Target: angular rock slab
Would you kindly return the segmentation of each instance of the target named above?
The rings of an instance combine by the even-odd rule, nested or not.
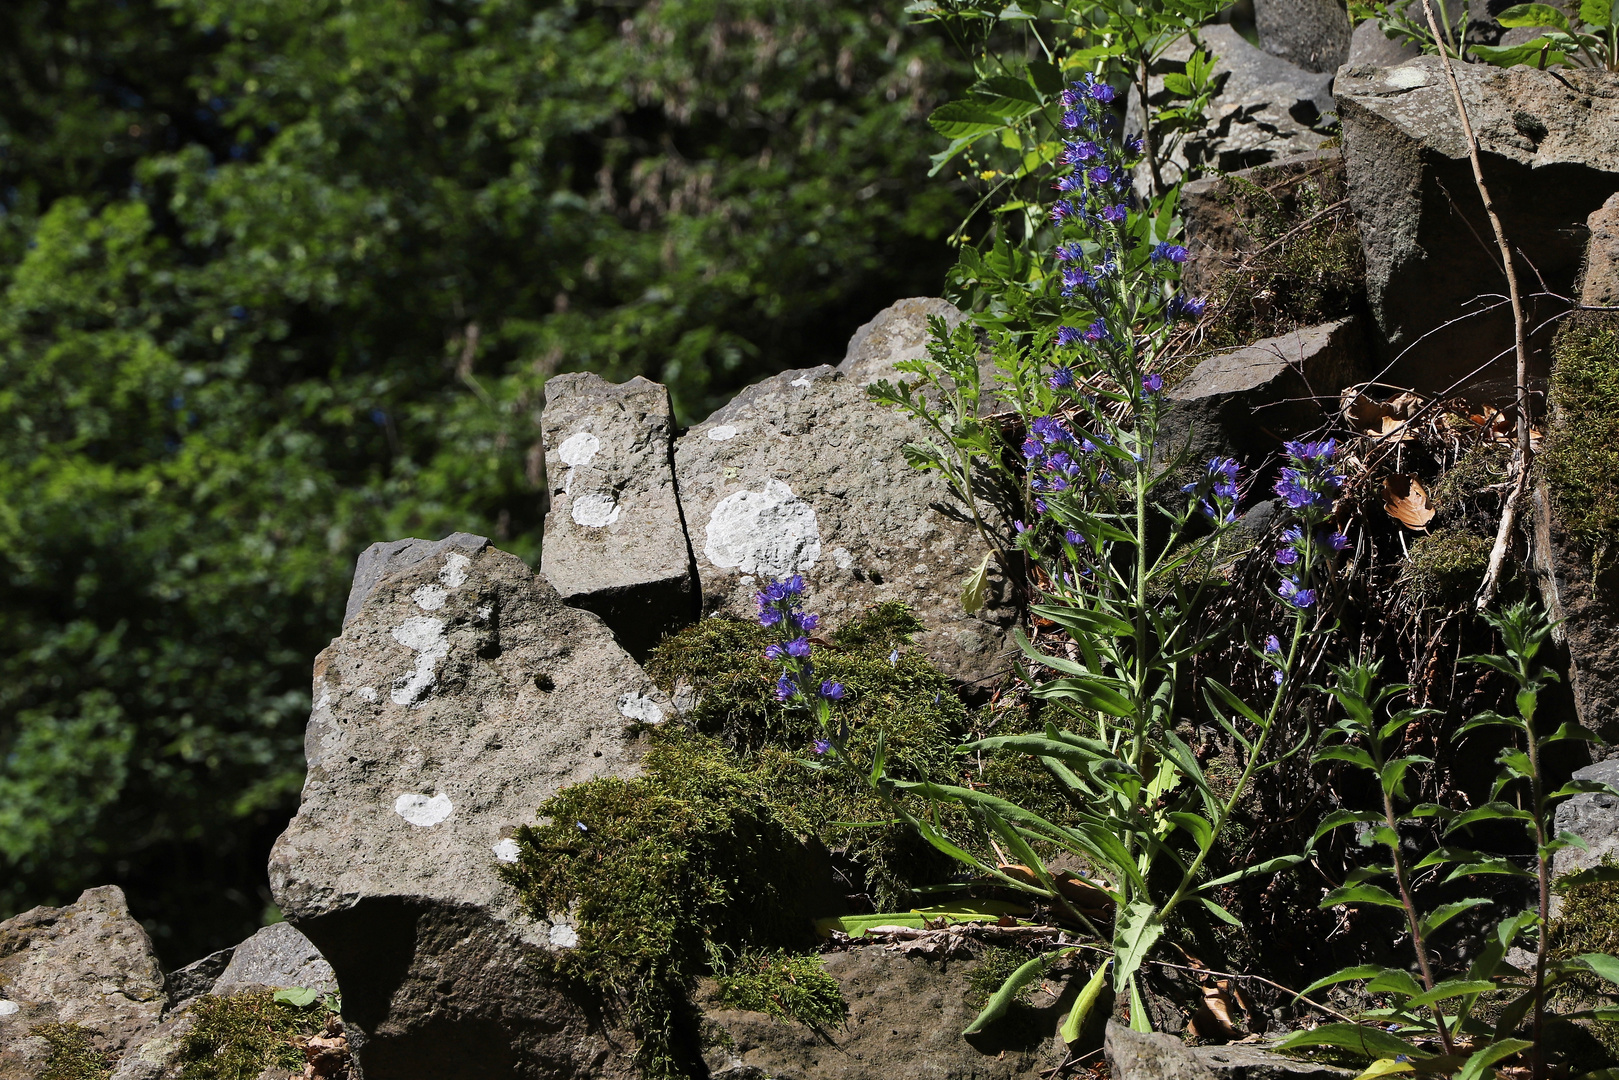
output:
[[[1330,132],[1332,74],[1309,72],[1293,63],[1255,47],[1229,24],[1210,24],[1199,29],[1200,40],[1216,55],[1215,76],[1226,79],[1208,108],[1209,126],[1184,140],[1165,165],[1164,184],[1250,168],[1319,149]],[[1139,95],[1131,94],[1128,128],[1138,131],[1142,125]],[[1165,59],[1183,61],[1191,55],[1191,44],[1184,39],[1168,49]],[[1144,163],[1136,170],[1137,191],[1145,195],[1149,189],[1148,166]],[[1154,76],[1148,85],[1154,96],[1163,89],[1162,76]]]
[[[1617,192],[1587,218],[1587,229],[1589,236],[1581,279],[1580,304],[1593,307],[1619,307],[1619,192]]]
[[[671,707],[596,615],[565,605],[554,589],[515,557],[484,545],[474,552],[454,548],[381,579],[342,634],[315,662],[313,711],[306,733],[307,776],[299,811],[272,850],[269,873],[276,903],[331,964],[342,990],[345,1017],[366,1078],[629,1075],[628,1058],[580,1003],[546,980],[532,961],[541,951],[578,941],[563,913],[550,923],[531,919],[496,873],[497,861],[515,858],[514,827],[533,821],[537,805],[567,784],[637,772],[638,746],[631,727],[667,716]]]
[[[1352,68],[1367,67],[1388,67],[1397,65],[1421,55],[1421,51],[1415,45],[1386,37],[1376,19],[1367,19],[1356,26],[1352,32],[1347,58],[1342,62]]]
[[[1383,380],[1433,393],[1473,391],[1474,397],[1510,401],[1514,367],[1512,317],[1505,305],[1439,329],[1478,297],[1507,292],[1490,230],[1477,193],[1453,99],[1437,57],[1421,57],[1392,68],[1345,67],[1335,82],[1346,159],[1350,202],[1359,224],[1366,259],[1368,297],[1384,361],[1392,365]],[[1604,73],[1458,65],[1457,76],[1481,150],[1482,167],[1509,241],[1543,276],[1549,291],[1570,296],[1584,251],[1586,218],[1619,188],[1619,81]],[[1520,287],[1527,293],[1540,290],[1535,273],[1519,262]],[[1550,312],[1531,305],[1531,325],[1540,324]],[[1531,378],[1544,377],[1544,361]]]
[[[673,421],[668,389],[639,376],[623,384],[610,384],[591,372],[556,375],[546,382],[542,425],[551,502],[544,528],[541,571],[567,603],[594,611],[610,626],[628,652],[642,660],[664,635],[689,624],[698,616],[699,595],[674,480],[671,447]]]
[[[1566,848],[1555,855],[1555,872],[1558,876],[1579,870],[1602,865],[1605,858],[1619,859],[1619,795],[1605,792],[1590,792],[1574,796],[1558,805],[1555,815],[1555,825],[1558,832],[1571,832],[1586,842],[1590,850],[1573,847]],[[1610,759],[1576,770],[1573,779],[1600,782],[1619,789],[1619,760]]]
[[[1062,1061],[1062,1054],[1052,1037],[1074,995],[1062,1001],[1040,994],[1046,1003],[1020,1026],[1015,1016],[1001,1022],[1002,1028],[968,1042],[960,1034],[979,1011],[968,1003],[964,966],[904,956],[874,946],[825,954],[825,969],[839,984],[850,1011],[845,1025],[821,1031],[763,1014],[721,1007],[712,997],[702,1003],[707,1034],[705,1058],[712,1080],[861,1080],[926,1076],[930,1080],[1033,1080]],[[1019,1026],[1010,1045],[992,1041]]]
[[[1353,317],[1310,327],[1205,359],[1188,378],[1170,390],[1164,437],[1169,451],[1187,448],[1195,462],[1219,455],[1247,457],[1271,451],[1281,440],[1298,437],[1329,419],[1341,389],[1362,377],[1364,368],[1364,338],[1357,319]]]
[[[1256,28],[1264,51],[1288,61],[1307,71],[1331,74],[1344,63],[1350,51],[1352,28],[1346,10],[1335,0],[1254,0]]]
[[[1354,1071],[1288,1057],[1250,1045],[1189,1046],[1173,1035],[1162,1033],[1140,1033],[1111,1019],[1107,1024],[1104,1049],[1112,1080],[1348,1080],[1355,1075]]]
[[[1541,598],[1554,625],[1552,638],[1568,649],[1570,667],[1569,682],[1579,723],[1611,742],[1619,738],[1619,604],[1614,603],[1615,589],[1619,589],[1619,573],[1609,564],[1596,573],[1590,551],[1567,534],[1553,506],[1546,484],[1538,483],[1533,490],[1531,504],[1535,542],[1533,547],[1534,567]]]
[[[895,302],[857,329],[837,370],[846,378],[863,385],[886,379],[892,381],[905,376],[894,367],[898,362],[925,358],[930,337],[929,318],[942,318],[949,329],[955,329],[965,318],[965,314],[949,302],[938,298],[907,298]]]
[[[751,619],[756,613],[755,594],[767,579],[803,574],[807,585],[807,608],[841,625],[879,602],[906,602],[927,626],[916,641],[943,670],[964,682],[988,678],[1006,668],[1005,640],[1014,615],[997,571],[992,571],[991,604],[973,617],[963,612],[958,598],[964,583],[990,549],[940,478],[911,469],[903,454],[904,443],[927,437],[918,424],[868,399],[864,382],[843,378],[830,366],[784,373],[750,387],[676,443],[676,471],[701,580],[705,613]]]
[[[335,973],[310,940],[289,923],[281,922],[263,928],[235,947],[228,963],[208,992],[223,996],[258,987],[277,989],[302,988],[328,993],[338,990]]]
[[[156,1028],[166,1003],[163,974],[146,931],[131,917],[123,892],[114,885],[85,890],[75,903],[61,908],[37,907],[0,923],[0,1080],[30,1080],[41,1075],[49,1049],[44,1040],[28,1034],[36,1025],[56,1023],[80,1026],[99,1050],[118,1054]]]

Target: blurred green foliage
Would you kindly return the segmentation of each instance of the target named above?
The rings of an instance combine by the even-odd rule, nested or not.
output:
[[[338,626],[353,556],[375,540],[470,529],[535,562],[539,543],[539,388],[558,369],[667,381],[682,419],[698,419],[736,388],[773,370],[837,359],[852,330],[898,296],[935,293],[952,258],[943,238],[968,206],[960,188],[924,181],[937,138],[924,118],[972,75],[937,35],[908,26],[899,0],[19,0],[0,8],[0,917],[111,880],[123,885],[172,963],[239,939],[265,915],[264,856],[298,797],[310,661]]]

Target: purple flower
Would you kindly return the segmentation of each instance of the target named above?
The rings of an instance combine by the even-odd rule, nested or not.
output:
[[[1320,539],[1323,546],[1335,552],[1342,552],[1350,546],[1349,537],[1337,531],[1322,535]]]
[[[1071,441],[1072,437],[1068,431],[1050,417],[1038,417],[1031,424],[1031,430],[1047,444],[1053,444],[1066,441]]]
[[[1160,242],[1154,246],[1150,254],[1150,258],[1153,263],[1158,263],[1164,259],[1176,264],[1184,263],[1188,257],[1188,253],[1185,247],[1164,242]]]
[[[1101,212],[1102,219],[1111,224],[1123,224],[1127,219],[1128,208],[1125,204],[1121,203],[1104,207]]]
[[[813,746],[814,752],[818,755],[824,755],[830,751],[831,747],[830,741],[824,738],[818,738],[813,741]]]
[[[1317,595],[1314,589],[1300,588],[1295,579],[1283,579],[1278,588],[1278,595],[1299,610],[1309,609],[1316,601]]]
[[[1076,109],[1064,113],[1061,120],[1063,128],[1070,131],[1077,130],[1085,126],[1088,118],[1086,112]]]
[[[1313,442],[1295,441],[1285,442],[1283,448],[1288,455],[1305,463],[1321,461],[1332,458],[1336,451],[1336,443],[1334,439]]]
[[[1063,295],[1070,298],[1080,289],[1092,292],[1098,285],[1098,277],[1081,267],[1064,267],[1061,276],[1063,284]],[[1063,342],[1059,331],[1059,344],[1065,344],[1069,342]]]
[[[1066,542],[1072,545],[1081,546],[1086,543],[1086,539],[1082,533],[1072,529],[1066,529],[1064,535]]]
[[[1284,680],[1284,672],[1279,669],[1272,672],[1271,679],[1274,685],[1280,687]]]
[[[766,658],[773,661],[777,661],[785,659],[787,654],[785,646],[778,644],[772,644],[766,647],[765,652]]]
[[[1064,199],[1055,202],[1050,212],[1050,216],[1053,222],[1059,224],[1066,219],[1076,216],[1075,207],[1071,201]]]
[[[1048,379],[1048,383],[1053,390],[1059,390],[1071,388],[1075,382],[1074,373],[1072,369],[1066,366],[1058,366]]]
[[[768,606],[761,601],[758,614],[758,620],[761,626],[769,628],[776,625],[782,620],[782,613],[775,606]]]
[[[1115,98],[1115,92],[1111,85],[1103,82],[1095,82],[1089,89],[1089,94],[1094,100],[1103,104],[1110,104]]]
[[[1300,557],[1298,552],[1294,549],[1290,547],[1282,547],[1276,553],[1275,558],[1277,563],[1284,566],[1291,566],[1297,563]]]
[[[1033,502],[1034,510],[1041,515],[1045,515],[1048,511],[1047,503],[1042,499],[1036,498]]]
[[[820,688],[820,696],[829,700],[841,700],[844,696],[844,686],[840,683],[833,681],[822,681]]]
[[[1054,257],[1059,261],[1081,261],[1084,255],[1083,246],[1077,243],[1071,243],[1057,245],[1053,252]]]
[[[1022,445],[1022,450],[1026,459],[1033,461],[1039,457],[1043,451],[1043,444],[1037,439],[1031,437],[1025,439]]]
[[[1107,166],[1103,165],[1099,165],[1089,169],[1086,174],[1089,179],[1094,183],[1100,185],[1109,183],[1113,178],[1113,174]]]
[[[1142,387],[1144,391],[1150,394],[1155,394],[1162,390],[1163,386],[1163,379],[1160,373],[1152,373],[1142,378]]]
[[[785,671],[778,679],[776,687],[776,696],[778,701],[785,702],[799,693],[799,686]]]
[[[1234,508],[1229,507],[1222,508],[1207,500],[1201,502],[1201,510],[1214,524],[1232,524],[1236,519]]]
[[[1082,336],[1085,341],[1091,343],[1110,339],[1110,335],[1104,321],[1098,318],[1087,327]]]
[[[1027,531],[1027,526],[1020,520],[1016,520],[1013,522],[1016,533],[1021,534]]]
[[[1267,636],[1264,648],[1265,653],[1271,655],[1279,655],[1281,652],[1281,644],[1277,636],[1274,634]]]
[[[1062,158],[1063,162],[1070,166],[1079,166],[1085,162],[1102,157],[1102,149],[1095,143],[1087,140],[1067,141]]]
[[[1177,293],[1169,299],[1167,307],[1171,317],[1192,321],[1202,317],[1206,307],[1206,301],[1198,298],[1188,298],[1182,293]]]
[[[789,656],[796,658],[804,658],[809,656],[811,651],[810,643],[806,637],[800,636],[789,641],[785,646],[786,652]]]
[[[807,632],[812,631],[818,626],[819,616],[812,614],[794,613],[789,617],[793,623],[799,630]]]
[[[1140,136],[1135,136],[1126,140],[1125,145],[1126,150],[1132,155],[1139,155],[1143,152],[1144,146],[1144,139]]]
[[[1079,329],[1068,326],[1063,326],[1058,329],[1056,340],[1059,346],[1073,346],[1079,344],[1082,340],[1082,333]]]

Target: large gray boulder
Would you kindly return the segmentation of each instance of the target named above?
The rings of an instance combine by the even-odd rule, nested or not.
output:
[[[642,660],[664,635],[691,623],[698,615],[698,590],[674,481],[671,446],[673,423],[668,389],[639,376],[623,384],[610,384],[591,372],[556,375],[546,382],[542,425],[551,505],[544,524],[541,571],[566,602],[599,614],[630,653]]]
[[[1270,452],[1284,439],[1295,438],[1320,426],[1335,411],[1340,390],[1363,377],[1365,348],[1359,319],[1352,317],[1263,340],[1204,360],[1185,380],[1171,389],[1163,434],[1168,452],[1188,451],[1195,462],[1219,455],[1246,458]]]
[[[938,298],[910,298],[897,301],[858,328],[848,345],[844,359],[836,367],[845,378],[864,385],[885,379],[892,381],[905,376],[894,368],[898,362],[925,358],[930,337],[928,319],[938,316],[952,331],[966,318],[965,314],[949,302]]]
[[[1215,76],[1225,81],[1208,108],[1208,127],[1186,138],[1165,163],[1163,179],[1166,184],[1254,167],[1319,149],[1333,129],[1332,74],[1307,71],[1293,63],[1255,47],[1229,24],[1210,24],[1198,30],[1202,43],[1216,55]],[[1166,60],[1185,61],[1191,54],[1191,43],[1183,39],[1166,51]],[[1131,94],[1129,126],[1133,131],[1142,127],[1139,95]],[[1146,191],[1147,167],[1144,162],[1136,172],[1137,190]],[[1162,76],[1154,76],[1148,86],[1153,95],[1163,90]]]
[[[1014,613],[997,570],[990,590],[991,604],[975,616],[964,613],[959,598],[963,584],[990,550],[966,510],[936,475],[913,470],[904,456],[905,443],[928,437],[921,425],[869,400],[865,383],[826,367],[786,372],[751,387],[676,442],[676,474],[702,584],[705,613],[750,618],[756,613],[755,594],[767,580],[803,574],[808,587],[808,609],[841,623],[877,603],[893,600],[908,603],[927,627],[916,641],[948,673],[967,682],[986,678],[1006,669],[1005,640]],[[1001,525],[988,505],[982,507],[993,528]]]
[[[1570,832],[1588,844],[1588,851],[1577,847],[1566,848],[1555,855],[1555,873],[1560,875],[1601,865],[1605,859],[1619,859],[1619,795],[1606,792],[1590,792],[1574,796],[1561,803],[1555,812],[1555,827],[1558,833]],[[1619,790],[1619,760],[1607,760],[1576,770],[1573,775],[1574,779],[1605,783]]]
[[[1291,1058],[1251,1045],[1189,1046],[1171,1034],[1137,1032],[1115,1021],[1108,1021],[1104,1049],[1112,1080],[1349,1080],[1356,1072],[1319,1063]]]
[[[1505,279],[1474,182],[1453,98],[1437,57],[1421,57],[1392,68],[1345,67],[1335,83],[1344,141],[1351,204],[1359,223],[1367,267],[1367,291],[1384,361],[1391,365],[1384,381],[1442,394],[1464,389],[1497,401],[1510,400],[1514,366],[1511,314],[1506,305],[1478,314],[1479,298],[1505,295]],[[1556,72],[1462,64],[1455,68],[1480,146],[1485,178],[1511,244],[1524,255],[1518,271],[1523,290],[1570,294],[1585,249],[1585,219],[1619,188],[1619,78],[1582,69]],[[1540,307],[1531,307],[1532,323],[1543,321]]]
[[[299,810],[273,849],[269,869],[274,896],[290,923],[308,936],[336,972],[349,1031],[366,1078],[630,1076],[630,1062],[590,1006],[547,980],[534,960],[578,941],[566,912],[531,919],[496,873],[497,862],[515,860],[514,828],[533,820],[537,805],[562,787],[601,777],[634,775],[639,755],[634,725],[662,720],[670,706],[596,615],[565,605],[554,589],[516,558],[485,545],[454,548],[380,578],[340,637],[315,661],[312,713],[305,740],[308,773]]]
[[[1264,51],[1284,59],[1309,72],[1330,74],[1345,62],[1350,50],[1352,29],[1346,9],[1336,0],[1254,0],[1256,28]]]
[[[43,1072],[51,1051],[47,1041],[30,1033],[39,1025],[76,1025],[96,1050],[115,1057],[156,1027],[166,1003],[163,974],[146,931],[130,914],[123,892],[114,885],[85,890],[74,904],[59,908],[37,907],[0,923],[0,1080],[36,1080]]]

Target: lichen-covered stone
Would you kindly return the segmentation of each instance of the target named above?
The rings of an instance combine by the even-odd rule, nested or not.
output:
[[[532,959],[542,950],[566,946],[573,930],[562,912],[551,923],[529,917],[496,873],[497,861],[515,858],[514,828],[532,820],[536,806],[562,787],[598,777],[634,775],[639,751],[633,727],[666,716],[670,705],[594,614],[565,605],[554,589],[514,557],[484,545],[476,551],[451,550],[382,578],[342,634],[317,660],[306,749],[309,770],[298,813],[273,849],[269,875],[276,900],[291,923],[308,936],[336,971],[349,1029],[366,1077],[627,1075],[628,1067],[599,1017],[544,977]]]
[[[947,301],[937,298],[906,298],[898,301],[884,309],[857,330],[848,345],[845,357],[837,366],[839,373],[862,386],[884,379],[910,378],[895,370],[895,363],[924,358],[930,337],[928,322],[933,317],[941,318],[951,330],[965,319],[964,313]]]
[[[85,890],[74,904],[59,908],[37,907],[0,923],[0,1080],[34,1080],[42,1071],[50,1048],[29,1034],[37,1025],[72,1025],[84,1034],[97,1051],[117,1055],[156,1027],[165,1004],[164,977],[147,933],[130,914],[123,892],[114,885]]]
[[[698,593],[673,475],[671,443],[673,423],[667,388],[638,376],[623,384],[610,384],[591,372],[556,375],[545,384],[545,405],[542,418],[550,508],[545,520],[541,570],[567,603],[598,613],[632,654],[643,659],[659,639],[697,618]]]
[[[1334,83],[1348,169],[1349,197],[1360,228],[1367,266],[1367,294],[1385,361],[1394,363],[1384,380],[1440,395],[1465,390],[1502,403],[1513,399],[1513,323],[1507,305],[1459,319],[1483,297],[1504,295],[1505,280],[1477,191],[1449,85],[1437,57],[1425,56],[1391,68],[1345,67]],[[1507,235],[1522,258],[1517,268],[1522,291],[1570,295],[1584,250],[1586,218],[1619,188],[1619,81],[1604,73],[1575,69],[1557,72],[1461,64],[1455,69],[1481,149],[1482,168]],[[1530,325],[1546,322],[1551,310],[1530,303]],[[1531,377],[1544,377],[1544,363]]]
[[[684,435],[676,444],[676,471],[702,587],[705,613],[751,618],[757,613],[753,595],[766,579],[802,574],[808,586],[808,609],[842,623],[881,602],[896,600],[908,604],[927,627],[915,640],[946,673],[963,680],[985,679],[1006,667],[1003,651],[1012,613],[1001,579],[994,577],[990,606],[974,617],[961,610],[960,588],[989,550],[960,503],[936,475],[917,472],[904,459],[904,443],[926,437],[920,426],[866,396],[866,383],[827,366],[787,372],[744,389],[733,401]]]
[[[1593,307],[1619,307],[1619,192],[1617,192],[1587,218],[1588,239],[1581,281],[1580,304]]]
[[[1172,1034],[1136,1032],[1116,1021],[1109,1021],[1106,1028],[1105,1053],[1112,1080],[1349,1080],[1356,1072],[1320,1063],[1291,1058],[1251,1045],[1188,1046]]]
[[[1391,67],[1421,55],[1421,51],[1415,45],[1388,37],[1375,18],[1364,20],[1355,27],[1352,33],[1348,53],[1342,64],[1351,68],[1370,67]]]
[[[1554,824],[1558,833],[1569,832],[1586,842],[1587,848],[1567,847],[1555,855],[1555,872],[1559,875],[1602,865],[1605,860],[1619,860],[1619,795],[1605,792],[1589,792],[1573,796],[1557,806]],[[1607,760],[1576,770],[1573,779],[1605,783],[1619,790],[1619,760]]]

